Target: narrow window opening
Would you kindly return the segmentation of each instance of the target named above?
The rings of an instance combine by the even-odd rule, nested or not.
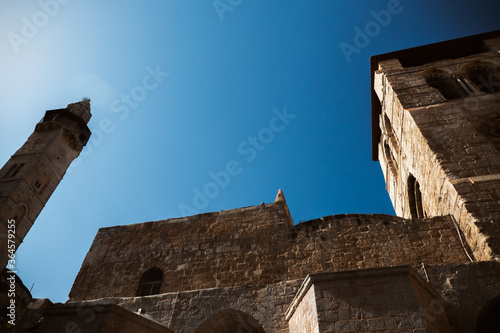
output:
[[[425,216],[423,212],[422,199],[421,193],[420,186],[418,182],[412,174],[408,178],[408,196],[411,218],[424,218]]]
[[[395,178],[397,175],[397,165],[393,154],[392,153],[391,149],[387,143],[387,142],[384,141],[384,152],[387,163],[388,168],[392,173]]]
[[[19,163],[21,164],[15,164],[9,168],[9,169],[6,174],[2,177],[3,179],[15,177],[19,172],[25,164],[23,163]]]
[[[448,74],[438,70],[434,70],[423,74],[423,75],[426,80],[427,84],[436,89],[448,100],[460,98],[467,97],[469,93],[469,91],[461,79],[456,79],[452,77]]]
[[[140,280],[137,296],[147,296],[152,295],[159,294],[162,282],[163,273],[160,269],[156,268],[151,268],[145,272],[142,276]]]
[[[494,68],[490,66],[480,64],[478,65],[469,67],[466,71],[469,78],[476,86],[479,90],[485,93],[494,93],[500,91],[500,81],[499,70]]]
[[[38,191],[40,190],[41,186],[41,185],[40,181],[36,181],[34,185],[34,188]]]
[[[393,134],[392,126],[388,117],[387,114],[384,113],[384,125],[387,132],[386,134],[389,136]]]

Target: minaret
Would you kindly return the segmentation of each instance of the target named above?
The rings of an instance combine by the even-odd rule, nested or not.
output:
[[[25,143],[9,160],[0,170],[0,263],[4,268],[7,263],[10,245],[14,244],[17,249],[30,229],[51,195],[58,185],[73,160],[78,156],[89,139],[91,133],[87,125],[91,116],[89,100],[84,100],[77,103],[70,104],[64,109],[60,109],[47,111],[42,119],[36,126],[34,131]],[[15,233],[8,230],[13,230],[12,224],[15,224]],[[9,232],[11,236],[9,243]]]

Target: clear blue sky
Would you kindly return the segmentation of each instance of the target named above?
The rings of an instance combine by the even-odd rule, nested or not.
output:
[[[135,223],[272,202],[279,188],[283,188],[294,222],[340,213],[393,213],[378,163],[371,161],[369,56],[381,53],[499,29],[500,2],[496,1],[368,1],[230,0],[212,1],[190,0],[111,1],[79,0],[0,1],[0,163],[4,163],[25,141],[46,110],[61,108],[85,97],[92,98],[91,141],[65,176],[18,251],[18,273],[34,296],[64,302],[97,230],[101,227]],[[355,40],[356,30],[372,29],[368,40]],[[358,49],[346,57],[340,46],[347,44]]]

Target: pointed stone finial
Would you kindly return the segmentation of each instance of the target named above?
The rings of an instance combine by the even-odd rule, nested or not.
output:
[[[90,99],[86,98],[81,101],[76,103],[72,103],[67,105],[66,109],[72,113],[79,116],[87,123],[88,123],[91,117],[90,106]]]
[[[275,199],[274,203],[281,202],[287,203],[286,202],[282,189],[279,189],[278,193]]]

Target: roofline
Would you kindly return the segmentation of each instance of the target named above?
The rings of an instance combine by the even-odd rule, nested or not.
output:
[[[374,90],[374,72],[377,71],[379,62],[382,61],[397,58],[403,65],[408,67],[445,59],[463,57],[471,54],[471,53],[484,47],[483,40],[500,37],[500,30],[488,32],[474,35],[425,45],[377,55],[370,57],[371,96],[372,134],[372,161],[378,161],[378,144],[381,133],[378,122],[381,111],[381,106],[377,96]]]

